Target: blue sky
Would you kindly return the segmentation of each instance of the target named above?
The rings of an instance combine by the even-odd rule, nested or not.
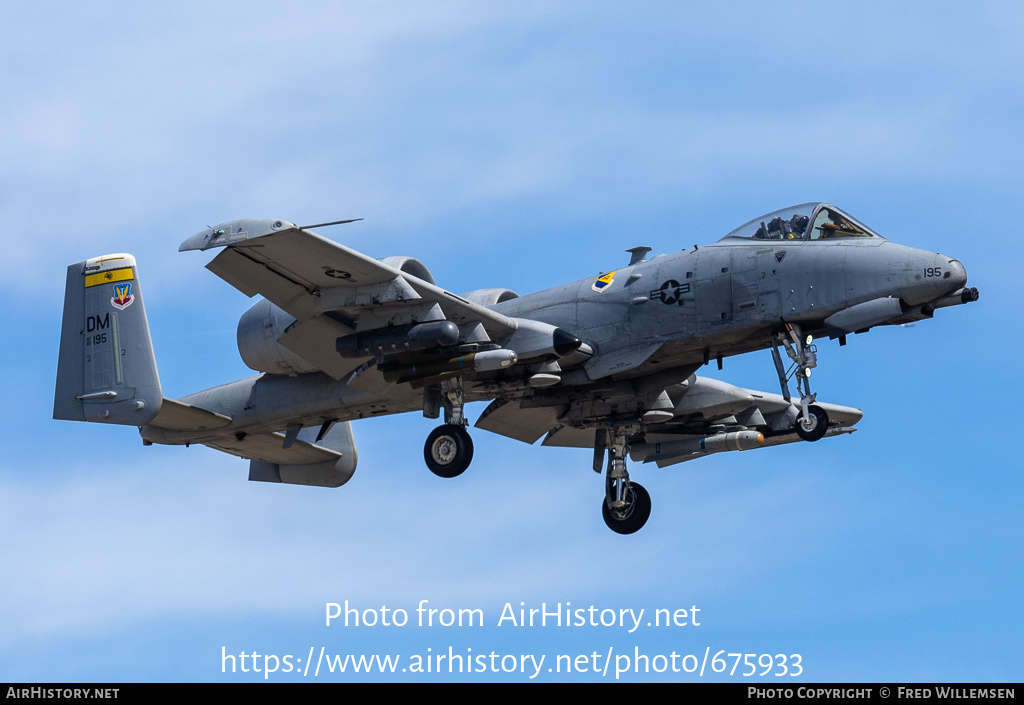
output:
[[[614,680],[613,674],[548,672],[557,654],[801,654],[803,676],[730,678],[765,685],[828,681],[1020,681],[1022,477],[1014,427],[1021,385],[1018,269],[1024,11],[1014,3],[685,3],[528,2],[524,3],[92,3],[0,4],[6,39],[0,50],[0,221],[8,267],[0,282],[8,330],[2,391],[8,410],[0,479],[0,681],[261,681],[264,674],[221,673],[222,651],[308,657],[309,650],[358,654],[546,654],[540,679]],[[204,448],[143,447],[134,429],[57,422],[50,418],[66,265],[99,254],[128,250],[137,256],[165,394],[177,396],[250,374],[235,351],[235,324],[252,302],[204,269],[208,254],[176,252],[179,242],[210,224],[266,215],[306,224],[359,216],[366,220],[323,233],[373,256],[414,255],[453,292],[500,285],[524,293],[614,268],[636,244],[670,252],[713,240],[761,213],[812,200],[832,201],[892,240],[963,260],[982,300],[907,328],[884,329],[820,346],[814,387],[823,400],[862,408],[866,416],[852,436],[749,453],[724,454],[666,469],[634,468],[655,502],[651,521],[634,537],[613,536],[599,518],[603,486],[586,451],[531,447],[477,430],[475,463],[461,479],[443,483],[422,467],[422,442],[434,423],[414,415],[356,423],[360,467],[348,486],[327,490],[248,483],[245,462]],[[497,626],[504,604],[622,610],[700,607],[701,626],[657,628]],[[480,608],[484,627],[325,627],[325,603],[347,601],[361,609]],[[739,385],[775,391],[775,372],[766,351],[703,372]],[[405,674],[395,679],[526,681],[522,673]],[[631,680],[710,680],[712,676],[670,672],[623,675]],[[269,680],[359,680],[353,673],[301,677],[294,670]]]

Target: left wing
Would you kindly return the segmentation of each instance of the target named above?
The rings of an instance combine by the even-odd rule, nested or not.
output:
[[[800,405],[775,394],[740,388],[721,381],[694,375],[681,384],[671,385],[664,390],[665,399],[660,420],[645,422],[643,431],[630,440],[630,456],[634,461],[653,462],[662,467],[729,450],[747,450],[800,441],[796,426]],[[604,389],[601,395],[610,407],[574,404],[567,396],[561,405],[555,399],[543,404],[528,400],[496,400],[487,407],[475,425],[480,428],[531,444],[544,436],[543,445],[594,449],[598,439],[597,428],[613,421],[613,416],[628,417],[628,404],[639,397],[631,396],[632,388]],[[852,433],[863,414],[859,409],[834,404],[816,403],[827,415],[829,425],[824,434],[830,436]],[[644,412],[639,408],[632,411],[635,419]]]

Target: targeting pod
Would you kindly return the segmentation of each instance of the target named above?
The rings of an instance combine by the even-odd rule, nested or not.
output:
[[[718,434],[701,438],[694,438],[656,443],[636,443],[631,446],[630,456],[633,461],[652,462],[673,458],[685,455],[699,454],[703,455],[734,450],[747,450],[759,447],[764,443],[764,437],[762,433],[750,430]]]
[[[451,321],[432,321],[413,325],[373,330],[336,338],[336,350],[341,357],[354,358],[380,354],[388,355],[400,353],[423,351],[457,345],[459,338],[459,327]]]

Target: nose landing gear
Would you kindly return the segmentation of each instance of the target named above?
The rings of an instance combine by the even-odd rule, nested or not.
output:
[[[785,323],[786,333],[777,333],[772,338],[772,354],[779,378],[783,396],[787,401],[791,400],[788,379],[795,375],[800,401],[801,412],[795,423],[795,431],[800,438],[807,441],[817,441],[825,435],[829,425],[829,419],[827,413],[819,407],[813,405],[817,395],[811,393],[809,383],[812,368],[816,367],[816,350],[810,335],[804,340],[798,325]],[[784,368],[781,356],[778,349],[780,343],[785,347],[788,357],[794,362],[788,373]]]

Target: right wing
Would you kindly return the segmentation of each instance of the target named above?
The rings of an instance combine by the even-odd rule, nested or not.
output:
[[[259,294],[297,320],[277,342],[337,379],[352,371],[353,364],[340,358],[335,351],[335,339],[357,331],[372,330],[427,321],[451,321],[463,331],[475,330],[475,336],[495,341],[509,338],[519,328],[514,320],[436,286],[424,266],[414,260],[395,261],[399,266],[375,259],[327,239],[287,221],[268,219],[245,219],[209,228],[183,242],[179,251],[224,248],[206,267],[249,297]]]

